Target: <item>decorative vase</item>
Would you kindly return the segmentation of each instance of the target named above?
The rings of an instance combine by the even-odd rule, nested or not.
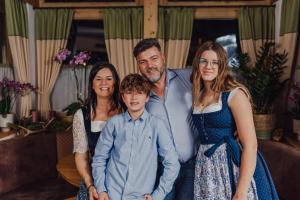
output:
[[[298,135],[300,135],[300,119],[293,119],[293,133],[294,133]]]
[[[275,129],[275,116],[271,114],[254,114],[254,121],[256,133],[258,139],[271,139],[273,130]]]
[[[10,129],[7,124],[8,123],[13,123],[14,121],[14,114],[10,113],[5,115],[1,114],[0,117],[0,123],[1,131],[4,132],[9,132],[10,130]]]

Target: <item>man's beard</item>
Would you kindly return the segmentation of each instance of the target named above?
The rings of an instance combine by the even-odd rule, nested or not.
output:
[[[163,74],[164,70],[160,71],[156,69],[151,70],[159,73],[156,73],[152,75],[151,71],[147,76],[146,76],[151,83],[155,83],[159,81],[161,78]]]

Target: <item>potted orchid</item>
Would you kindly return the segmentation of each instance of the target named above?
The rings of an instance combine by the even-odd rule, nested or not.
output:
[[[20,96],[24,96],[29,94],[32,92],[36,92],[37,88],[32,85],[29,83],[21,83],[17,81],[13,80],[9,80],[8,78],[4,77],[0,83],[0,127],[2,127],[2,131],[9,131],[9,128],[7,127],[7,123],[12,123],[13,121],[14,116],[12,112],[12,109],[16,101]]]
[[[82,98],[81,97],[79,90],[79,84],[78,77],[76,72],[76,68],[81,67],[86,67],[91,57],[90,58],[90,53],[87,51],[82,51],[77,54],[70,59],[71,51],[70,51],[67,49],[63,49],[58,52],[59,53],[55,56],[55,60],[61,64],[65,61],[69,61],[68,64],[68,66],[72,67],[72,69],[74,74],[76,86],[76,95],[77,101],[76,101],[72,103],[62,110],[64,113],[65,111],[67,116],[74,115],[77,110],[82,106],[84,102]]]

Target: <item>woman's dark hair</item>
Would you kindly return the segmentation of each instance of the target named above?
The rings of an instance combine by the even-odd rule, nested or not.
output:
[[[90,107],[92,107],[92,113],[95,114],[96,112],[97,99],[95,91],[93,89],[93,81],[97,73],[101,70],[106,68],[110,70],[111,71],[114,82],[114,90],[111,99],[111,107],[109,111],[109,112],[114,110],[117,109],[121,109],[121,103],[120,99],[119,90],[120,79],[118,74],[113,64],[106,62],[103,63],[96,63],[92,68],[89,75],[88,90],[88,96],[86,100],[85,105],[89,111]],[[88,112],[88,115],[90,115],[90,112]]]

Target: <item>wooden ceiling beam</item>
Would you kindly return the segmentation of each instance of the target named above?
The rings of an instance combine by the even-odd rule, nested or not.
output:
[[[26,0],[24,1],[30,4],[35,8],[37,8],[41,5],[40,4],[39,0]]]
[[[73,19],[78,20],[99,20],[103,19],[103,11],[100,9],[75,9],[75,11]]]
[[[45,2],[45,0],[24,0],[37,8],[95,8],[118,7],[139,7],[144,5],[144,1],[146,3],[150,0],[136,0],[133,2]],[[158,0],[158,6],[166,6],[179,7],[183,6],[192,7],[229,7],[252,6],[269,6],[273,4],[278,0],[247,0],[241,1],[237,0],[227,1],[176,1],[162,0]]]
[[[197,8],[195,11],[195,19],[237,19],[238,15],[238,12],[239,8]],[[99,9],[75,9],[74,18],[76,20],[99,20],[103,19],[103,10]],[[148,27],[146,31],[146,32],[150,35],[146,37],[154,36],[152,35],[156,33],[156,29],[152,27],[156,27],[156,25],[152,24],[151,28],[147,26]],[[155,18],[158,16],[148,16],[150,17],[148,18],[143,19],[147,21],[153,21],[153,19],[151,20],[150,19],[151,18]]]
[[[271,6],[274,0],[254,0],[234,1],[180,1],[182,2],[178,1],[179,2],[164,0],[160,0],[159,5],[162,6],[178,6],[197,7],[231,7],[250,6]]]
[[[216,8],[211,7],[207,8],[197,8],[195,11],[195,19],[232,19],[236,19],[238,18],[238,14],[239,8]]]
[[[144,24],[146,24],[144,27],[144,38],[153,38],[156,36],[158,23],[158,0],[146,0],[144,4]]]
[[[39,1],[39,8],[98,8],[117,7],[138,7],[144,5],[142,4],[143,0],[136,0],[133,2],[45,2],[45,0],[36,0]]]

